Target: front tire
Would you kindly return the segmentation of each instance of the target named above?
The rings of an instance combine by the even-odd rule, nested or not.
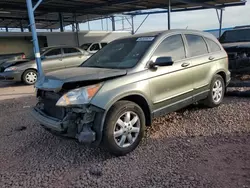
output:
[[[208,97],[205,99],[204,104],[207,106],[212,108],[213,107],[219,106],[222,102],[224,97],[225,91],[225,84],[224,80],[220,75],[216,75],[213,79],[210,86],[210,89]]]
[[[133,102],[129,101],[119,101],[113,105],[109,111],[106,118],[104,127],[103,138],[103,144],[106,149],[112,154],[118,156],[122,156],[127,154],[131,152],[138,146],[144,135],[145,129],[145,116],[142,109],[138,105]]]
[[[32,85],[36,83],[38,76],[37,71],[30,69],[31,70],[26,70],[23,74],[22,78],[23,82],[27,85]]]

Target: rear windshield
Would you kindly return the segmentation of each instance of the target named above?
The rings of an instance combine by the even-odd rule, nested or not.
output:
[[[221,43],[238,42],[250,42],[250,29],[237,29],[239,30],[235,30],[225,31],[221,37],[220,40]]]
[[[112,42],[103,48],[98,52],[86,61],[80,66],[85,67],[109,68],[118,69],[125,69],[134,67],[139,61],[145,53],[146,51],[152,43],[154,39],[154,37],[143,37],[139,38],[132,38],[116,40],[117,41]]]

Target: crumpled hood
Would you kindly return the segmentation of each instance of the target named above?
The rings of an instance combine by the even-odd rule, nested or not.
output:
[[[233,43],[222,43],[222,45],[225,49],[230,48],[250,48],[250,42],[235,42]]]
[[[74,68],[70,68],[51,72],[45,75],[45,77],[38,80],[37,84],[36,82],[36,87],[40,89],[47,90],[60,91],[63,85],[63,84],[68,83],[80,82],[89,81],[97,81],[106,80],[106,79],[125,75],[127,74],[127,70],[121,69],[110,69],[98,68],[80,67],[76,67]]]

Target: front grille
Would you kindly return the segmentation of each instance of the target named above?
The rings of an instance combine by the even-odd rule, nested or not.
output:
[[[43,112],[49,116],[62,120],[65,116],[65,108],[56,106],[57,101],[59,100],[61,96],[58,94],[53,92],[47,91],[41,91],[40,90],[39,95],[41,99],[41,103],[43,104]]]

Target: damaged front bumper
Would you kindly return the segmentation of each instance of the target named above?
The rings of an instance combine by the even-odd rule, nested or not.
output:
[[[38,105],[32,109],[31,113],[34,118],[47,130],[58,133],[62,135],[67,137],[76,138],[79,142],[87,144],[92,144],[99,145],[102,138],[102,133],[104,110],[98,108],[93,106],[81,108],[67,108],[67,112],[65,116],[62,120],[57,118],[52,117],[46,114],[41,107],[41,106],[38,102]]]

